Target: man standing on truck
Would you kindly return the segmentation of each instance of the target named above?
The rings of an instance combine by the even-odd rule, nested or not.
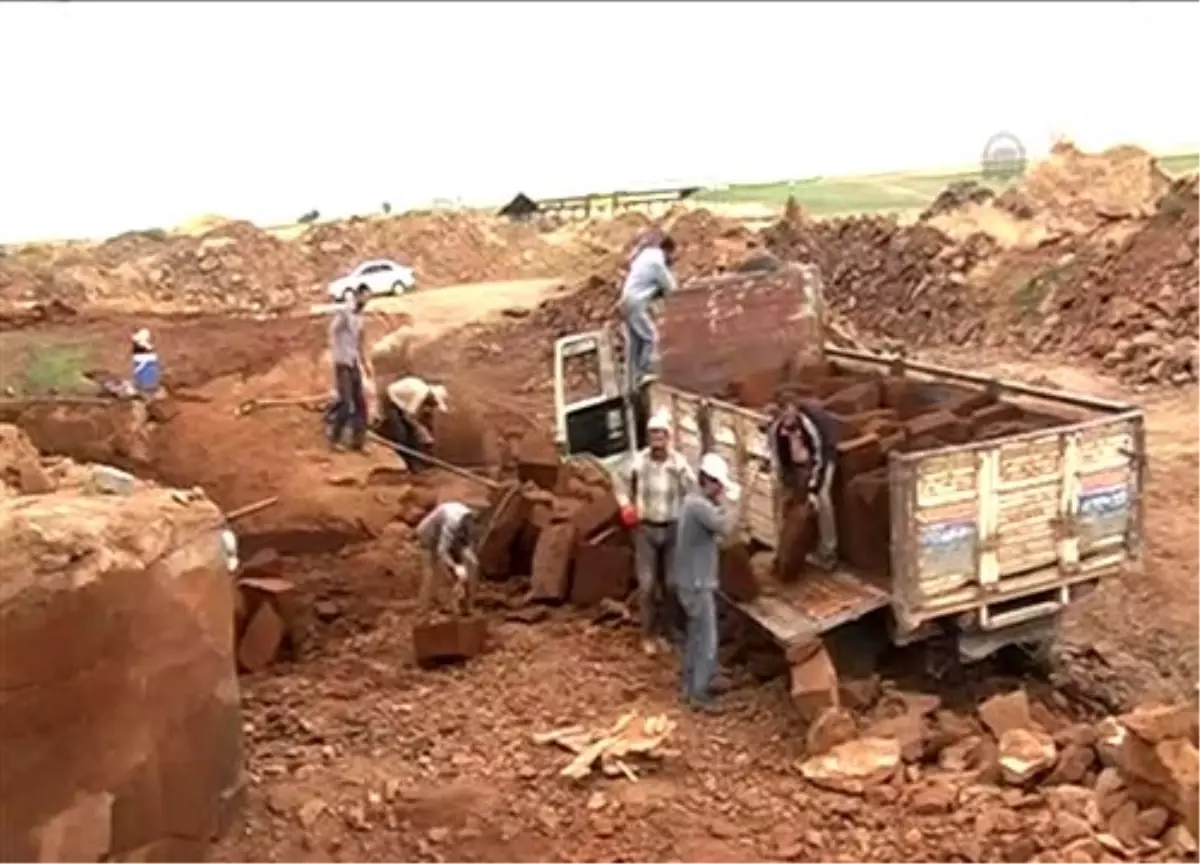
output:
[[[637,453],[625,477],[619,478],[617,496],[623,524],[634,532],[635,566],[638,586],[643,652],[652,657],[660,646],[655,637],[677,637],[682,624],[678,602],[669,586],[677,519],[681,503],[696,484],[696,478],[685,457],[670,445],[670,416],[658,411],[647,423],[649,446]]]
[[[838,539],[836,521],[832,499],[832,490],[837,453],[837,428],[833,418],[819,406],[801,404],[793,393],[784,396],[778,413],[766,428],[773,466],[783,492],[782,514],[785,519],[793,506],[805,499],[816,511],[819,535],[818,549],[814,563],[827,571],[836,568]]]
[[[364,350],[364,330],[363,313],[371,291],[365,286],[359,286],[353,298],[340,305],[334,312],[330,326],[330,343],[334,369],[336,400],[327,415],[327,431],[331,446],[338,447],[346,425],[351,427],[351,450],[361,451],[364,447],[367,418],[367,408],[363,377],[373,380],[373,369],[370,358]]]
[[[425,453],[431,452],[434,443],[432,429],[434,414],[448,410],[446,389],[443,385],[430,384],[418,376],[406,376],[395,381],[386,388],[379,400],[378,413],[379,432],[382,436],[410,450]],[[400,453],[410,471],[416,472],[423,467],[423,461],[409,453]]]
[[[672,582],[686,617],[686,633],[682,669],[682,695],[688,706],[696,710],[713,710],[712,683],[717,670],[718,628],[716,607],[720,541],[732,534],[742,512],[730,509],[728,502],[737,500],[739,490],[731,483],[727,462],[714,452],[702,456],[699,467],[698,489],[688,494],[681,505],[677,522]]]
[[[446,583],[451,583],[454,613],[460,614],[469,613],[478,564],[474,549],[478,525],[477,514],[465,504],[457,501],[446,501],[433,509],[417,526],[416,533],[423,554],[421,582],[418,597],[418,611],[421,616],[428,614],[430,605]]]
[[[677,285],[671,270],[676,251],[676,243],[669,235],[650,236],[630,261],[629,270],[624,282],[620,302],[626,328],[626,360],[628,392],[634,392],[648,379],[656,356],[657,330],[651,318],[650,307],[653,301],[675,292]]]

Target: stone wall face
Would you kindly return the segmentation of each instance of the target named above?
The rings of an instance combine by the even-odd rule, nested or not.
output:
[[[240,795],[243,762],[238,687],[233,656],[233,585],[220,544],[219,510],[205,498],[189,499],[182,493],[139,484],[129,495],[90,494],[77,489],[0,500],[0,715],[0,860],[203,860],[209,840],[222,831]]]

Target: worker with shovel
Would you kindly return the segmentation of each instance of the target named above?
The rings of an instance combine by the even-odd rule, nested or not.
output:
[[[350,449],[361,452],[364,446],[367,423],[367,401],[363,377],[370,381],[374,379],[374,372],[370,357],[364,350],[364,327],[363,314],[371,291],[365,286],[360,286],[352,298],[334,312],[330,326],[330,341],[334,370],[336,400],[326,412],[326,430],[331,446],[338,448],[347,424],[351,429]]]
[[[637,453],[626,476],[619,479],[616,491],[623,525],[633,531],[642,636],[642,650],[650,657],[658,652],[663,635],[677,640],[682,634],[682,614],[675,596],[668,586],[674,548],[677,517],[684,497],[696,486],[696,478],[685,457],[670,445],[670,416],[664,412],[657,412],[648,422],[649,446]]]
[[[705,453],[700,462],[697,489],[686,496],[680,508],[677,524],[672,576],[673,586],[686,616],[686,633],[682,670],[682,695],[686,704],[694,710],[713,711],[712,686],[717,670],[718,633],[716,598],[719,582],[720,542],[732,534],[743,515],[742,508],[734,509],[729,505],[739,499],[741,490],[732,482],[726,460],[714,453]]]
[[[643,240],[644,245],[632,256],[622,290],[620,305],[625,324],[626,350],[627,390],[632,393],[649,380],[656,357],[657,330],[651,318],[650,307],[653,302],[674,292],[677,286],[671,267],[676,253],[676,242],[669,236],[658,232]]]
[[[429,383],[417,376],[407,376],[395,381],[385,389],[379,402],[378,421],[380,434],[394,443],[417,453],[430,453],[435,441],[432,429],[435,413],[448,411],[447,392],[445,386]],[[411,472],[419,471],[423,466],[423,461],[413,455],[401,452],[401,457]]]
[[[446,584],[452,585],[452,604],[455,614],[462,615],[470,611],[478,569],[478,563],[474,547],[480,525],[478,515],[467,505],[457,501],[447,501],[437,506],[417,525],[416,532],[419,544],[423,552],[423,567],[418,599],[419,615],[428,615],[430,605]]]

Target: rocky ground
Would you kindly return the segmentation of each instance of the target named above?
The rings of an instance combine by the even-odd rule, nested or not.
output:
[[[296,405],[237,414],[248,399],[321,394],[326,387],[323,320],[282,315],[260,320],[211,312],[234,294],[234,306],[287,309],[310,302],[312,286],[351,260],[396,249],[376,225],[321,226],[301,240],[271,238],[271,254],[249,255],[202,238],[125,237],[88,251],[30,251],[0,258],[0,297],[40,302],[9,310],[0,339],[6,359],[21,367],[51,346],[86,346],[97,370],[121,371],[128,332],[147,318],[122,314],[125,285],[139,286],[131,301],[206,307],[207,313],[151,320],[167,370],[172,408],[149,423],[103,406],[3,402],[0,419],[17,422],[43,451],[108,462],[184,487],[199,485],[226,510],[275,494],[281,503],[238,524],[248,558],[264,547],[281,551],[278,567],[303,603],[290,654],[242,680],[250,779],[244,819],[214,852],[219,860],[1195,860],[1197,622],[1195,344],[1195,186],[1141,183],[1134,192],[1159,198],[1139,210],[1108,192],[1099,224],[1057,201],[1038,181],[1012,207],[1034,222],[1038,208],[1068,215],[1045,220],[1058,238],[1031,249],[979,230],[962,240],[933,220],[964,216],[962,202],[907,230],[883,219],[815,223],[795,212],[761,236],[703,213],[673,215],[687,275],[733,266],[762,250],[826,265],[837,323],[871,345],[899,342],[952,363],[1148,403],[1147,557],[1140,570],[1099,590],[1068,621],[1061,662],[1050,677],[991,663],[949,680],[929,677],[919,654],[898,651],[877,675],[861,675],[844,695],[848,710],[806,725],[793,710],[780,661],[733,620],[725,622],[723,714],[709,717],[678,711],[675,660],[642,656],[630,622],[567,604],[530,613],[522,584],[489,583],[481,601],[491,626],[488,649],[468,664],[428,670],[416,665],[410,638],[417,585],[410,526],[437,497],[471,491],[441,471],[397,484],[374,484],[370,472],[396,463],[374,448],[364,457],[328,453],[314,413]],[[443,430],[457,461],[511,466],[516,443],[550,425],[550,338],[607,319],[624,254],[647,222],[636,217],[574,229],[570,239],[531,227],[501,228],[456,216],[435,229],[403,228],[413,258],[442,281],[556,275],[574,290],[543,300],[488,301],[500,314],[481,321],[465,308],[459,322],[406,297],[403,314],[441,322],[423,335],[416,359],[420,372],[446,380],[456,398],[454,427]],[[639,777],[559,777],[571,754],[533,736],[563,726],[608,727],[632,709],[677,722],[655,759],[632,760]],[[1002,275],[1059,261],[1063,241],[1080,250],[1034,305]],[[460,231],[503,259],[449,248]],[[1193,354],[1181,368],[1167,357],[1190,334]],[[1071,231],[1125,236],[1110,249]],[[1054,339],[1039,337],[1048,314],[1059,314]],[[1102,330],[1113,344],[1070,337]],[[1148,702],[1184,704],[1180,711],[1148,709]],[[20,467],[5,474],[11,489],[23,483]],[[376,317],[372,339],[395,326]]]

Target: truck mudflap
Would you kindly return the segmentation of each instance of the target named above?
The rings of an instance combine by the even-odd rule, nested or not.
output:
[[[726,597],[729,603],[739,609],[762,628],[781,646],[806,643],[842,625],[862,617],[891,603],[891,595],[885,590],[843,569],[830,573],[808,573],[795,583],[773,585],[770,591],[750,601],[736,601]]]

